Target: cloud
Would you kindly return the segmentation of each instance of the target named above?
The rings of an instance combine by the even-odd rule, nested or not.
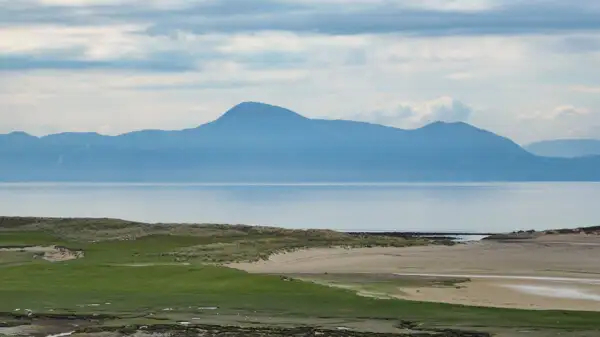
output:
[[[497,4],[492,0],[406,0],[398,4],[410,8],[418,8],[431,9],[443,11],[457,11],[474,12],[492,9]]]
[[[36,25],[11,27],[0,27],[0,55],[11,57],[34,57],[41,60],[47,56],[52,59],[62,56],[66,59],[74,57],[79,60],[96,61],[108,61],[120,59],[139,59],[148,58],[152,52],[161,53],[171,51],[170,38],[153,38],[140,33],[146,28],[142,25],[128,24],[121,25],[87,26]]]
[[[560,105],[550,109],[540,110],[529,113],[523,114],[518,117],[516,122],[528,130],[534,140],[565,138],[585,138],[593,136],[600,126],[600,119],[595,110],[587,108],[570,105]]]
[[[572,91],[584,93],[596,93],[600,94],[600,86],[591,86],[579,85],[571,88]]]
[[[172,47],[169,39],[153,38],[138,34],[143,30],[143,26],[133,25],[69,27],[55,26],[43,26],[35,25],[26,27],[0,28],[0,33],[3,37],[0,41],[0,71],[11,71],[53,69],[71,70],[76,69],[109,69],[157,71],[186,71],[196,67],[197,57],[190,57],[183,52]]]
[[[178,59],[178,55],[171,55],[167,54],[161,55],[154,54],[151,59],[130,59],[108,60],[89,60],[64,57],[59,54],[54,56],[20,55],[0,56],[0,72],[12,72],[53,69],[54,70],[115,70],[138,71],[161,72],[178,72],[187,71],[195,69],[195,65],[193,61],[188,59]]]
[[[274,11],[256,16],[241,14],[230,16],[222,16],[217,19],[204,15],[203,8],[191,9],[188,15],[182,17],[178,15],[171,19],[157,20],[150,31],[162,34],[177,28],[199,33],[220,32],[229,33],[247,31],[281,30],[305,33],[312,32],[331,35],[346,35],[391,33],[426,36],[489,34],[522,34],[587,31],[600,29],[600,24],[597,19],[598,12],[581,11],[578,7],[552,6],[545,8],[535,8],[536,20],[531,20],[532,8],[528,6],[510,7],[474,13],[431,9],[410,9],[385,5],[368,7],[359,11],[342,8],[303,9]]]
[[[584,137],[588,137],[598,139],[600,140],[600,125],[595,125],[597,126],[592,126],[587,129],[583,135]]]
[[[585,116],[590,114],[590,110],[586,108],[577,107],[570,105],[561,105],[547,111],[536,111],[532,113],[528,113],[520,115],[520,119],[525,120],[537,120],[558,121],[562,119],[576,118],[578,117]]]
[[[462,80],[468,80],[473,78],[477,76],[473,73],[469,72],[457,72],[447,75],[446,74],[446,78],[453,80],[461,81]]]
[[[414,67],[412,60],[418,58],[426,63],[448,61],[465,63],[475,58],[514,59],[520,57],[521,47],[506,43],[499,48],[496,39],[485,39],[476,47],[460,42],[460,36],[499,34],[542,34],[600,29],[596,8],[583,1],[577,0],[569,7],[556,2],[545,2],[534,8],[538,19],[531,21],[532,7],[518,0],[430,0],[426,1],[342,0],[263,0],[250,2],[243,0],[152,1],[130,0],[22,0],[0,2],[0,35],[1,70],[66,69],[119,69],[169,71],[187,71],[215,59],[224,59],[259,67],[297,67],[319,58],[322,64],[331,63],[330,53],[335,51],[347,65],[366,65],[370,59],[387,58],[402,67]],[[409,46],[414,45],[415,36],[449,36],[455,36],[447,39],[438,38],[439,46],[418,46],[417,55]],[[571,36],[564,44],[572,47],[574,52],[588,52],[581,47],[594,37]],[[393,38],[402,43],[376,45],[377,49],[368,50],[368,39],[377,41],[384,36]],[[473,76],[473,71],[458,69],[445,77],[452,80],[464,80]],[[586,24],[588,16],[594,16],[594,23]]]
[[[567,53],[596,53],[600,52],[600,38],[596,35],[590,35],[588,36],[568,36],[561,39],[555,42],[553,46],[557,51]]]
[[[387,125],[406,127],[417,127],[437,121],[450,122],[464,122],[469,120],[474,111],[471,107],[460,101],[448,96],[444,96],[428,101],[413,103],[401,103],[389,109],[380,110],[366,114],[359,114],[358,119],[379,123]]]
[[[186,128],[212,119],[236,103],[247,100],[263,101],[285,106],[311,117],[354,119],[356,111],[378,111],[361,117],[404,127],[416,127],[433,120],[464,120],[520,140],[560,135],[600,123],[597,83],[600,76],[599,22],[600,4],[590,0],[555,1],[493,0],[55,0],[0,0],[0,106],[0,132],[21,129],[37,134],[70,130],[120,132],[142,128]],[[522,119],[522,111],[541,111],[531,118]],[[574,107],[555,110],[566,101]],[[532,136],[531,130],[538,124],[541,133]],[[581,106],[587,107],[588,114],[580,113]]]
[[[563,105],[557,107],[548,114],[547,118],[552,119],[567,118],[575,116],[587,115],[590,113],[590,109],[575,107],[571,105]]]
[[[214,60],[237,62],[253,68],[285,68],[302,66],[310,59],[331,60],[331,56],[339,53],[360,51],[367,46],[367,38],[362,36],[342,37],[329,37],[313,34],[299,35],[288,32],[265,32],[250,34],[235,34],[231,35],[217,34],[202,35],[180,32],[170,35],[150,35],[142,34],[143,27],[134,25],[100,27],[93,26],[73,27],[50,27],[38,26],[11,28],[0,28],[0,35],[8,37],[0,40],[0,71],[13,71],[43,69],[110,69],[160,71],[188,71],[194,69],[201,70],[209,66]]]
[[[5,2],[0,13],[0,22],[7,24],[43,24],[86,25],[127,23],[150,24],[149,32],[156,34],[167,34],[177,31],[188,31],[203,34],[252,32],[277,30],[301,33],[316,33],[331,35],[346,35],[390,33],[425,36],[500,34],[552,34],[568,32],[588,32],[600,29],[599,6],[588,0],[554,1],[535,2],[515,0],[478,1],[472,0],[451,1],[431,0],[423,2],[411,1],[341,1],[261,0],[257,1],[235,0],[221,1],[211,0],[189,1],[170,1],[163,5],[156,1],[104,1],[96,0],[85,6],[81,0],[55,0],[33,1],[21,0],[13,2]]]
[[[250,69],[240,69],[229,76],[225,74],[221,74],[217,76],[213,73],[196,74],[195,76],[177,77],[170,81],[151,79],[150,80],[138,79],[121,84],[122,88],[153,91],[162,90],[172,90],[176,91],[189,90],[220,89],[242,89],[250,87],[256,87],[272,85],[284,85],[301,81],[306,78],[306,72],[299,70],[283,70],[273,69],[268,71],[262,70],[258,71]],[[234,69],[237,66],[233,65]]]

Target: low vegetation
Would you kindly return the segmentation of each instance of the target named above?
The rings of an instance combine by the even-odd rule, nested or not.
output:
[[[147,224],[110,219],[62,219],[40,218],[0,218],[0,235],[5,245],[30,245],[59,244],[89,251],[92,258],[99,255],[94,253],[99,250],[119,252],[118,262],[142,262],[146,260],[153,260],[180,262],[201,262],[220,263],[265,260],[272,254],[298,249],[332,247],[402,247],[414,245],[436,244],[452,244],[447,240],[432,241],[428,239],[362,235],[358,236],[330,230],[297,230],[258,226],[203,224],[205,225]]]

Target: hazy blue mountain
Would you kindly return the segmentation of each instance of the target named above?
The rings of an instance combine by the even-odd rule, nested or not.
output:
[[[551,140],[538,142],[527,145],[526,149],[532,153],[541,156],[570,158],[588,156],[593,156],[600,155],[600,140],[596,139],[562,139],[560,140]]]
[[[293,181],[516,181],[539,180],[600,180],[600,158],[562,159],[535,156],[508,139],[464,123],[433,123],[419,129],[407,130],[356,121],[309,119],[290,110],[262,103],[246,102],[232,108],[215,121],[194,128],[176,131],[150,130],[138,131],[116,136],[105,136],[94,133],[64,133],[38,138],[22,133],[0,135],[0,180],[9,181]]]

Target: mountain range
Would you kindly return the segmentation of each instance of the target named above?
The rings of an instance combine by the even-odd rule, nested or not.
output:
[[[600,155],[600,140],[596,139],[561,139],[559,140],[550,140],[533,143],[526,146],[525,149],[537,155],[543,156],[571,158],[589,156],[596,156]]]
[[[600,157],[568,158],[551,158],[534,155],[509,139],[464,123],[435,122],[418,129],[407,130],[369,123],[345,120],[310,119],[284,108],[257,102],[244,102],[232,108],[216,120],[198,127],[179,131],[143,130],[116,136],[107,136],[94,133],[64,133],[38,137],[21,132],[0,135],[0,181],[92,181],[169,182],[254,182],[349,181],[534,181],[600,181]]]

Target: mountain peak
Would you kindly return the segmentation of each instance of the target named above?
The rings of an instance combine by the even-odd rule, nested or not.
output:
[[[452,122],[442,121],[436,121],[424,126],[427,127],[433,127],[452,126],[469,126],[473,127],[469,124],[461,121]]]
[[[448,132],[459,131],[457,132],[464,131],[476,131],[481,130],[476,127],[470,124],[463,122],[453,122],[435,121],[420,128],[415,130],[418,130],[436,132],[443,131]]]
[[[14,131],[7,134],[9,136],[25,138],[36,138],[36,137],[29,134],[25,132],[21,131]]]
[[[248,123],[267,122],[296,121],[308,120],[309,119],[297,113],[285,108],[260,102],[250,102],[243,102],[230,109],[221,116],[217,121],[221,123],[226,122],[235,122]]]

